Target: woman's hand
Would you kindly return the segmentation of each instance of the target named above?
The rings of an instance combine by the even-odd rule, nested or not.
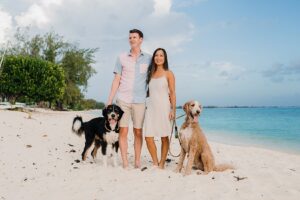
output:
[[[175,111],[171,110],[169,114],[169,118],[170,120],[174,120],[176,116],[176,115]]]

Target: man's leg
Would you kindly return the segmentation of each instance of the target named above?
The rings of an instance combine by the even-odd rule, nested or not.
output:
[[[133,131],[134,129],[134,142],[135,158],[135,168],[140,168],[141,166],[141,159],[140,161],[141,156],[142,142],[143,142],[142,129],[138,129],[134,128]]]
[[[129,120],[131,116],[131,105],[124,102],[118,99],[117,101],[117,105],[119,105],[124,112],[124,113],[119,123],[120,127],[119,138],[119,144],[121,155],[122,160],[123,164],[123,168],[127,168],[128,166],[127,149],[128,151],[128,140],[127,142],[128,132]]]
[[[132,118],[133,122],[134,140],[135,159],[135,166],[136,168],[140,168],[141,166],[141,153],[143,138],[142,131],[145,114],[145,103],[141,103],[137,104],[133,104],[132,107]]]
[[[127,155],[128,143],[127,139],[128,133],[128,127],[120,127],[119,139],[119,143],[121,155],[123,164],[123,168],[127,168],[128,166],[128,160]]]

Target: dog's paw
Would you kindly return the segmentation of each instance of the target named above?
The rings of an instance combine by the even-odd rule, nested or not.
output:
[[[103,156],[103,165],[106,169],[108,165],[107,159],[107,156]]]
[[[191,173],[191,171],[190,170],[186,170],[184,174],[186,176],[190,175]]]
[[[118,167],[118,163],[117,160],[114,160],[113,162],[113,166],[116,167]]]
[[[181,171],[181,169],[179,168],[177,168],[173,171],[176,173],[180,173]]]

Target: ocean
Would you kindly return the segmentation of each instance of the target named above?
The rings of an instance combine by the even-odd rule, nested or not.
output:
[[[246,146],[251,146],[291,153],[300,154],[300,107],[262,107],[260,108],[204,108],[199,119],[201,127],[209,141],[233,145]],[[184,119],[183,117],[176,120],[179,129]],[[183,109],[177,109],[177,116],[184,114]],[[97,111],[92,111],[96,115],[101,115],[101,112]]]
[[[262,108],[204,108],[199,119],[202,128],[208,140],[226,144],[237,145],[252,146],[293,153],[300,154],[300,107],[264,107]],[[184,119],[184,117],[177,120],[177,125],[180,126]],[[178,116],[184,113],[180,108],[177,113]]]

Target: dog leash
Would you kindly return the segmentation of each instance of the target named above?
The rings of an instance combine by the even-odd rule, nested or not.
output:
[[[179,142],[180,146],[181,145],[180,136],[179,138],[178,132],[178,128],[176,123],[176,119],[178,119],[186,115],[184,114],[182,115],[181,115],[177,117],[173,120],[172,129],[170,137],[170,139],[169,152],[172,157],[179,157],[180,155],[180,151],[178,155],[174,155],[171,151],[171,146],[170,148],[171,144],[172,138],[174,127],[175,125],[175,138],[177,138]]]

